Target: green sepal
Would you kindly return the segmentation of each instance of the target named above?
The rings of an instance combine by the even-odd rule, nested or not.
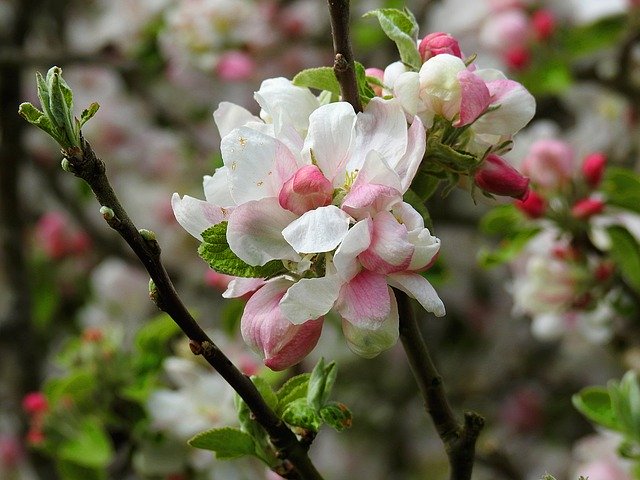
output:
[[[335,402],[331,402],[321,408],[319,412],[320,416],[325,423],[339,432],[351,427],[352,423],[352,413],[343,403]]]
[[[359,96],[363,106],[366,106],[371,98],[375,97],[375,93],[372,88],[367,79],[365,71],[365,67],[360,63],[356,61],[355,64],[355,68],[356,78]]]
[[[256,453],[254,441],[250,435],[237,429],[226,427],[224,428],[214,429],[202,432],[191,438],[188,442],[190,446],[201,449],[215,451],[217,459],[228,459],[237,458],[246,455],[255,455]]]
[[[621,427],[615,414],[611,399],[609,392],[605,387],[595,386],[591,386],[583,389],[572,396],[572,402],[575,408],[587,418],[593,422],[612,430],[620,431]]]
[[[293,78],[292,83],[297,86],[317,89],[323,91],[328,91],[336,95],[340,95],[340,86],[332,67],[319,67],[306,69],[300,72]]]
[[[220,273],[239,277],[254,278],[269,278],[287,272],[281,261],[273,260],[262,266],[253,266],[249,265],[238,257],[230,248],[226,237],[226,233],[228,222],[224,221],[209,228],[202,233],[203,241],[199,247],[198,252],[202,259],[206,261],[212,269]]]
[[[417,172],[411,184],[411,189],[419,198],[423,202],[429,199],[437,190],[442,179],[434,175],[434,173],[421,168]]]
[[[640,246],[634,236],[624,227],[615,225],[607,228],[607,233],[611,242],[609,253],[619,269],[622,276],[627,282],[636,292],[640,292]]]
[[[306,398],[300,398],[287,405],[282,414],[282,419],[288,424],[295,427],[298,427],[317,432],[322,424],[323,423],[319,413],[311,406],[307,402]]]
[[[422,59],[419,53],[417,46],[418,25],[412,13],[406,9],[402,10],[389,8],[375,10],[368,12],[363,16],[366,18],[376,16],[383,31],[390,39],[396,43],[402,62],[409,66],[412,70],[417,71],[422,67]]]

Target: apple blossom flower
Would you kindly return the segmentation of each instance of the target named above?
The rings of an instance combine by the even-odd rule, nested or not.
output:
[[[543,139],[534,143],[530,148],[529,153],[523,161],[522,166],[522,170],[525,175],[529,176],[533,184],[541,189],[554,191],[557,190],[570,181],[574,172],[574,153],[571,147],[563,141],[551,139]]]

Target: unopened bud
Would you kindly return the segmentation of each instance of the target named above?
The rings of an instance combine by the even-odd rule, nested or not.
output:
[[[587,184],[592,188],[597,188],[599,185],[602,179],[607,161],[607,157],[601,152],[588,154],[585,158],[582,165],[582,173]]]
[[[331,203],[333,192],[333,187],[331,183],[323,174],[317,166],[313,165],[306,165],[301,168],[289,179],[284,184],[279,194],[279,202],[282,207],[296,214],[301,215],[306,212],[313,209],[329,205]]]
[[[421,41],[418,48],[420,54],[423,62],[426,62],[428,59],[440,54],[449,54],[462,59],[462,56],[458,41],[452,35],[442,32],[434,32],[424,37]]]
[[[72,168],[70,161],[66,158],[63,158],[61,162],[61,168],[65,171],[71,173],[73,173]]]
[[[115,214],[113,210],[110,208],[106,206],[101,206],[100,211],[100,213],[106,221],[109,221],[115,218]]]
[[[503,159],[497,155],[493,154],[489,154],[482,163],[474,175],[475,183],[483,190],[488,193],[503,196],[508,196],[522,200],[526,199],[529,192],[529,179],[521,174]]]
[[[534,12],[531,18],[531,24],[536,37],[540,41],[546,40],[554,34],[556,26],[556,19],[552,11],[545,9],[541,9]]]
[[[35,391],[25,395],[22,401],[22,406],[25,412],[32,415],[45,412],[48,408],[48,402],[44,394],[39,391]]]
[[[522,46],[515,46],[508,49],[504,55],[504,60],[510,69],[517,71],[523,70],[528,67],[531,61],[531,53],[526,47]]]
[[[523,200],[519,200],[515,202],[515,206],[524,213],[530,218],[534,219],[541,218],[544,214],[546,210],[546,203],[545,199],[534,191],[530,190],[528,196]]]
[[[602,200],[595,198],[586,198],[575,203],[571,210],[571,213],[575,218],[583,220],[587,219],[592,216],[600,213],[603,211],[605,204]]]
[[[147,241],[157,241],[156,236],[156,235],[153,231],[146,229],[140,229],[139,232],[143,239]]]

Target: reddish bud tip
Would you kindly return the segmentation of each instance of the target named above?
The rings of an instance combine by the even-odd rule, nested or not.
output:
[[[449,34],[442,32],[434,32],[424,37],[421,41],[418,48],[420,54],[423,62],[425,62],[434,56],[441,54],[449,54],[457,57],[462,58],[462,54],[457,40]]]
[[[602,179],[607,161],[607,157],[601,152],[588,154],[585,158],[582,165],[582,173],[587,184],[592,188],[597,188],[599,185]]]
[[[47,411],[48,407],[48,403],[46,397],[42,392],[37,391],[26,394],[22,402],[22,406],[25,412],[31,415],[41,413]]]
[[[534,219],[541,218],[545,214],[546,210],[546,201],[543,197],[539,195],[534,191],[530,190],[528,196],[523,200],[518,200],[515,202],[515,206],[524,213],[530,218]]]
[[[531,60],[531,53],[526,47],[522,46],[515,46],[508,49],[504,55],[504,60],[508,67],[513,70],[517,71],[525,69],[530,64]]]
[[[531,19],[531,23],[535,36],[539,41],[543,41],[549,38],[554,34],[556,26],[556,18],[552,11],[545,9],[540,9],[533,13]]]
[[[583,220],[587,219],[592,216],[600,213],[603,211],[605,204],[602,200],[594,198],[586,198],[575,203],[571,211],[572,214],[575,218]]]
[[[486,192],[497,195],[504,196],[508,196],[522,200],[526,199],[529,192],[529,179],[525,177],[498,155],[490,154],[486,158],[475,173],[474,178],[476,185]]]

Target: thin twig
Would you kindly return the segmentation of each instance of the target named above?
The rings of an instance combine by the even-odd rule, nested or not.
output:
[[[150,290],[150,295],[157,305],[173,319],[190,340],[190,345],[194,354],[201,354],[205,359],[231,386],[247,404],[253,413],[257,422],[267,431],[284,464],[292,466],[285,474],[286,478],[309,480],[318,480],[322,478],[311,462],[304,447],[300,443],[295,435],[265,402],[250,379],[241,373],[206,334],[187,310],[177,293],[160,259],[160,247],[154,237],[140,232],[133,223],[114,192],[106,175],[104,163],[97,157],[88,143],[82,138],[82,149],[78,148],[63,153],[68,162],[67,169],[88,183],[101,206],[106,207],[102,212],[108,224],[120,234],[143,264],[153,281],[153,286]]]
[[[349,102],[353,107],[356,113],[362,111],[362,107],[359,96],[356,78],[354,58],[353,57],[349,31],[349,0],[328,0],[335,57],[334,64],[334,71],[340,86],[343,101]]]
[[[431,416],[437,432],[445,447],[449,460],[451,480],[470,480],[472,472],[475,454],[475,444],[480,432],[484,425],[484,419],[479,414],[472,412],[466,412],[464,418],[464,426],[458,422],[446,396],[442,379],[432,360],[417,323],[408,296],[403,292],[395,290],[398,305],[400,321],[400,337],[411,367],[412,372],[417,382],[425,403],[426,412]]]

